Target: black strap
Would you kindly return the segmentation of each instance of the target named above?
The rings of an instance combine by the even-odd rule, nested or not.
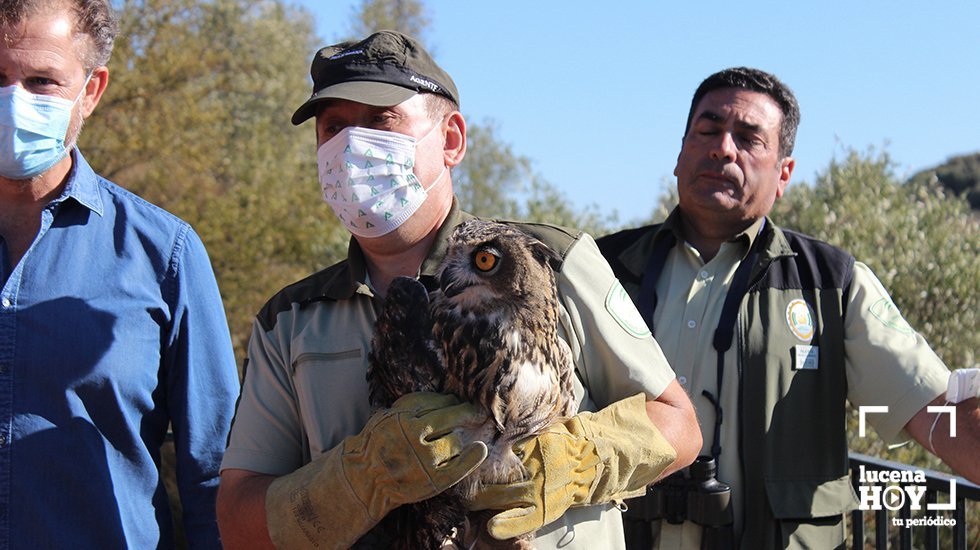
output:
[[[719,321],[713,340],[713,346],[717,353],[717,395],[711,401],[716,411],[712,455],[717,465],[722,449],[720,444],[721,436],[720,430],[723,418],[721,403],[723,377],[724,373],[724,355],[732,345],[736,326],[739,307],[743,298],[748,290],[751,274],[758,260],[760,244],[762,240],[761,233],[765,225],[764,221],[748,253],[737,268],[726,296]]]
[[[739,306],[749,287],[750,278],[758,259],[762,239],[761,234],[765,226],[765,219],[748,253],[737,268],[726,296],[713,340],[713,346],[717,353],[717,396],[705,390],[702,394],[714,405],[715,413],[714,438],[711,453],[717,464],[721,453],[720,430],[723,418],[721,403],[721,393],[724,370],[724,354],[731,347],[734,337]],[[666,230],[655,244],[642,279],[639,298],[639,311],[646,321],[651,331],[655,334],[653,317],[657,304],[656,285],[666,263],[667,256],[676,242],[674,234]]]
[[[750,276],[757,262],[761,240],[761,233],[765,223],[763,219],[763,225],[760,229],[748,253],[735,272],[731,285],[727,293],[713,341],[713,345],[716,350],[724,352],[730,348],[733,340],[738,310],[741,301],[748,289]]]
[[[714,436],[711,452],[712,457],[717,463],[721,454],[720,435],[720,429],[723,419],[723,410],[719,398],[707,390],[703,390],[702,395],[712,404],[715,413]],[[719,361],[718,376],[722,376],[723,370],[720,361],[724,354],[723,350],[718,352]],[[721,393],[720,378],[719,379],[718,390],[719,396]]]
[[[655,333],[654,326],[654,314],[657,304],[656,285],[661,275],[669,253],[676,241],[675,237],[671,231],[663,231],[655,244],[642,277],[640,289],[638,309],[650,329],[651,333]]]

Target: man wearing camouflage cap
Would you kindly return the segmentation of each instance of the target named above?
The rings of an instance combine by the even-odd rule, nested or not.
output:
[[[453,430],[482,413],[451,395],[411,393],[372,415],[365,376],[376,314],[393,278],[410,275],[431,287],[451,229],[470,216],[459,209],[452,190],[451,169],[461,162],[466,150],[466,129],[455,83],[412,37],[384,30],[357,42],[347,42],[321,49],[312,62],[313,93],[291,118],[295,125],[315,117],[319,177],[325,200],[352,235],[347,259],[278,292],[257,315],[250,343],[242,393],[223,464],[218,506],[219,523],[225,547],[351,547],[394,507],[432,497],[457,483],[485,459],[487,448],[480,441],[464,447]],[[488,524],[491,536],[506,538],[537,531],[537,548],[620,548],[624,545],[618,501],[643,492],[645,485],[690,463],[701,443],[692,406],[644,325],[589,235],[541,224],[516,224],[555,250],[563,260],[557,269],[563,334],[574,355],[579,414],[549,433],[519,444],[529,475],[526,481],[488,488],[471,503],[473,509],[501,510]],[[383,187],[373,181],[375,173],[358,169],[369,164],[385,166]],[[347,166],[343,178],[332,171]]]

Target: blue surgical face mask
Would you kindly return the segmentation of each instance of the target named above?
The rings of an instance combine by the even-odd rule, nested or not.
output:
[[[0,176],[10,179],[28,179],[46,171],[66,156],[65,138],[71,119],[73,106],[84,93],[90,74],[78,96],[73,100],[44,95],[35,95],[18,86],[0,87]]]

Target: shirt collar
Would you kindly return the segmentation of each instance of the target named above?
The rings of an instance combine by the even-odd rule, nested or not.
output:
[[[655,243],[671,233],[677,242],[684,242],[684,237],[681,222],[681,214],[679,208],[675,207],[661,225],[654,232],[647,232],[639,237],[636,242],[629,246],[620,254],[619,259],[625,268],[635,276],[640,277],[646,268]],[[744,243],[743,255],[747,254],[756,238],[760,238],[760,230],[763,224],[772,228],[772,222],[767,218],[760,218],[743,231],[733,237],[732,241],[740,241]]]
[[[768,218],[763,217],[756,220],[747,228],[738,234],[728,242],[740,241],[745,243],[745,247],[743,255],[748,253],[748,251],[755,242],[756,239],[761,238],[761,231],[764,225],[768,223]]]
[[[760,217],[744,230],[738,233],[726,242],[735,243],[743,243],[743,247],[742,258],[746,255],[754,243],[760,236],[763,225],[769,223],[767,217]],[[681,219],[681,213],[679,207],[675,207],[663,224],[659,230],[658,234],[668,231],[674,235],[678,242],[684,241]]]
[[[60,197],[52,202],[61,203],[70,197],[82,205],[88,208],[100,216],[104,214],[104,207],[100,191],[100,186],[98,182],[98,177],[76,147],[71,150],[72,160],[72,166],[68,174],[66,186]]]

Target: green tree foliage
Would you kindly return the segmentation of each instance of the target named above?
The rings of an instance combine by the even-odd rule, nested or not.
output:
[[[975,350],[980,349],[980,333],[976,329],[980,307],[980,264],[976,260],[980,244],[980,223],[971,215],[964,201],[946,196],[942,188],[934,183],[900,183],[887,154],[870,152],[863,154],[851,150],[843,162],[833,161],[812,186],[796,185],[777,203],[773,213],[775,221],[844,248],[872,268],[907,319],[926,339],[951,368],[975,366],[977,359]]]
[[[362,0],[359,6],[352,8],[351,21],[351,37],[362,38],[374,32],[381,30],[397,30],[424,42],[425,33],[429,27],[431,22],[425,3],[415,0]]]
[[[637,226],[653,224],[659,223],[664,221],[677,205],[679,200],[677,190],[676,179],[665,177],[662,185],[663,191],[660,196],[658,202],[653,208],[649,216],[635,225]]]
[[[516,154],[510,145],[501,141],[497,135],[498,127],[491,122],[483,124],[469,124],[467,128],[467,152],[461,164],[453,170],[453,178],[454,190],[461,204],[468,211],[481,216],[505,218],[516,218],[518,214],[518,205],[512,197],[523,189],[523,182],[532,177],[531,162],[529,158]]]
[[[510,144],[503,142],[498,136],[498,126],[491,121],[483,124],[469,124],[467,131],[467,152],[463,161],[453,172],[454,191],[464,210],[480,216],[550,223],[584,230],[596,236],[611,232],[618,220],[616,213],[603,215],[594,204],[581,210],[576,209],[562,192],[534,171],[532,159],[515,152]]]
[[[606,214],[602,213],[596,205],[592,203],[581,209],[575,208],[564,193],[555,186],[535,175],[530,184],[530,189],[519,215],[520,219],[538,222],[549,223],[582,230],[596,237],[612,232],[620,228],[618,215],[616,211]]]
[[[939,166],[921,171],[911,177],[910,181],[920,184],[932,182],[936,182],[947,189],[953,194],[966,198],[973,210],[980,210],[980,152],[954,157]]]
[[[200,234],[209,251],[223,297],[236,349],[242,358],[254,314],[274,291],[341,256],[348,238],[318,196],[313,137],[310,125],[295,129],[288,120],[292,112],[309,94],[308,62],[315,45],[309,14],[276,0],[126,0],[119,8],[121,30],[110,66],[110,86],[81,137],[81,149],[99,173],[189,221]]]

